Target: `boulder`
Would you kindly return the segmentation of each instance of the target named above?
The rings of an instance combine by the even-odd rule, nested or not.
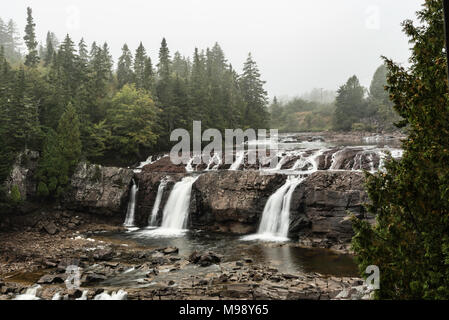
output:
[[[142,172],[153,172],[174,173],[186,173],[185,164],[181,164],[177,165],[173,164],[169,156],[165,156],[154,162],[145,166],[142,168]]]
[[[221,261],[221,257],[213,252],[209,251],[210,252],[201,253],[194,251],[189,257],[189,262],[200,265],[201,267],[205,267],[209,266],[213,264],[219,264]]]
[[[71,187],[64,200],[64,204],[67,208],[79,211],[85,211],[105,215],[124,215],[126,211],[125,209],[129,195],[130,185],[134,175],[133,171],[129,169],[110,167],[104,167],[97,165],[80,163],[77,168],[71,179],[70,186]]]
[[[37,166],[39,157],[39,153],[36,151],[26,150],[19,154],[16,159],[12,167],[9,175],[5,181],[5,188],[8,194],[11,193],[13,186],[17,186],[19,190],[22,202],[32,198],[36,196],[37,184],[36,180],[34,176]]]
[[[220,171],[218,172],[207,172],[200,176],[193,185],[192,191],[190,223],[193,227],[223,232],[228,232],[240,234],[250,233],[256,231],[259,222],[266,202],[270,195],[274,193],[286,181],[286,176],[280,175],[264,175],[257,171]]]
[[[364,204],[368,202],[368,197],[364,187],[365,178],[363,173],[359,172],[343,171],[320,171],[313,174],[304,181],[296,190],[293,196],[291,207],[291,211],[290,236],[318,240],[323,244],[319,246],[329,247],[339,243],[348,243],[352,237],[353,233],[351,222],[348,218],[348,212],[355,214],[358,218],[366,219],[373,223],[375,218],[368,214],[365,209]]]

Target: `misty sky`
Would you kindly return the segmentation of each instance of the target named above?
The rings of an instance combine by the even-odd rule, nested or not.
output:
[[[252,53],[258,64],[270,96],[295,96],[315,88],[335,90],[355,73],[364,85],[368,86],[375,70],[381,63],[380,55],[385,55],[407,64],[409,44],[399,25],[406,18],[413,19],[423,0],[225,0],[148,0],[144,1],[130,0],[71,0],[19,0],[9,1],[1,0],[0,5],[0,17],[5,20],[12,18],[16,21],[22,37],[26,19],[26,7],[31,5],[37,28],[38,39],[44,41],[47,30],[53,31],[61,41],[67,32],[77,44],[82,36],[89,44],[93,41],[102,42],[107,41],[116,62],[122,45],[126,42],[134,52],[139,42],[143,42],[155,63],[162,36],[166,38],[172,54],[177,50],[182,54],[191,56],[195,46],[203,49],[217,41],[222,47],[229,61],[239,72],[248,52]]]

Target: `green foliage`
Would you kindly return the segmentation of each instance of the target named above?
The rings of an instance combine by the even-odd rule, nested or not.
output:
[[[357,77],[355,76],[349,78],[345,85],[341,86],[337,92],[335,113],[334,120],[334,129],[344,131],[350,131],[353,123],[358,122],[358,120],[364,116],[366,105],[364,98],[365,90],[361,85]]]
[[[417,14],[421,25],[417,26],[410,20],[403,22],[403,28],[413,46],[410,60],[412,65],[407,69],[387,59],[388,75],[388,89],[395,109],[403,119],[402,125],[408,125],[409,135],[403,144],[404,152],[403,158],[399,161],[390,160],[386,166],[386,171],[373,175],[367,173],[367,189],[372,202],[367,209],[377,216],[377,223],[373,227],[365,222],[354,220],[355,235],[353,245],[361,270],[370,265],[376,265],[380,268],[381,276],[380,289],[377,293],[377,297],[383,299],[449,299],[449,165],[449,100],[444,43],[444,31],[442,1],[428,0]]]
[[[73,168],[77,165],[81,155],[82,148],[80,136],[80,125],[79,121],[78,116],[75,109],[72,104],[69,104],[66,110],[62,116],[59,122],[58,127],[58,133],[60,145],[61,153],[62,157],[67,161],[69,168]]]
[[[151,148],[157,142],[157,135],[155,132],[155,121],[157,112],[158,112],[152,99],[144,90],[136,89],[134,85],[126,85],[112,98],[110,108],[108,109],[107,120],[111,133],[109,147],[124,156],[129,156],[137,158],[143,155],[139,152],[146,148]]]
[[[281,102],[275,97],[269,109],[271,116],[271,127],[279,130],[283,132],[320,131],[325,130],[330,130],[332,127],[332,121],[335,108],[333,104],[323,104],[316,102],[307,101],[301,98],[295,98],[285,102]]]
[[[16,205],[20,203],[22,200],[21,194],[18,186],[17,185],[13,185],[10,192],[10,199],[12,202],[12,203]]]
[[[25,65],[31,67],[35,67],[39,62],[39,55],[37,49],[38,41],[37,43],[35,32],[35,24],[33,20],[32,14],[32,10],[29,6],[27,9],[27,24],[25,30],[25,34],[24,38],[26,45],[28,49],[28,53],[25,58]]]
[[[27,148],[41,152],[37,176],[40,193],[44,198],[56,198],[63,194],[75,166],[80,159],[115,165],[129,165],[146,157],[151,152],[169,150],[172,144],[169,140],[170,132],[178,127],[192,131],[192,120],[203,120],[202,128],[263,128],[267,126],[269,116],[266,109],[266,93],[255,61],[250,56],[245,64],[243,74],[238,74],[226,60],[224,53],[218,44],[203,51],[195,50],[192,61],[176,52],[172,58],[166,39],[162,40],[157,63],[155,67],[142,43],[138,46],[134,59],[128,46],[124,44],[115,74],[108,44],[98,45],[95,41],[89,50],[82,38],[77,47],[68,34],[60,44],[52,32],[48,31],[45,43],[39,46],[35,32],[36,28],[31,9],[28,7],[24,41],[28,50],[23,62],[17,52],[20,47],[13,22],[6,24],[0,19],[0,142],[0,180],[5,179],[17,154]]]
[[[48,197],[50,193],[46,184],[42,181],[40,181],[37,188],[37,193],[40,198],[46,198]]]

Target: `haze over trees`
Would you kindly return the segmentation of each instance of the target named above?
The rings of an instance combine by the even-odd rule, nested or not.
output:
[[[102,163],[125,164],[129,165],[144,158],[152,152],[170,149],[169,135],[173,129],[180,128],[191,130],[193,120],[202,120],[202,129],[213,128],[268,128],[269,116],[267,109],[267,94],[256,63],[250,54],[246,60],[242,74],[238,74],[227,60],[219,44],[205,50],[195,49],[192,58],[181,56],[179,52],[172,53],[164,37],[158,50],[158,61],[153,62],[142,42],[134,52],[124,43],[115,71],[108,44],[93,43],[89,48],[83,39],[76,45],[68,34],[60,44],[53,32],[47,32],[45,45],[37,43],[32,9],[28,8],[23,40],[27,50],[24,56],[20,55],[18,33],[12,20],[6,24],[0,19],[0,111],[2,115],[0,122],[0,180],[5,179],[17,154],[26,148],[42,152],[38,171],[39,193],[44,197],[61,195],[75,166],[82,159]]]
[[[315,89],[299,98],[294,98],[287,101],[280,101],[275,97],[269,108],[271,116],[271,127],[278,129],[282,132],[321,131],[325,130],[346,131],[390,132],[398,129],[393,123],[400,121],[400,117],[394,112],[393,105],[385,88],[387,84],[387,67],[381,64],[375,72],[369,90],[363,87],[355,75],[349,78],[345,84],[340,87],[336,93],[322,89]]]

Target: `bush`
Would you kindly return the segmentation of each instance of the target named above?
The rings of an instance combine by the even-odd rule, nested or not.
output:
[[[45,198],[49,196],[49,194],[50,194],[47,186],[43,181],[39,182],[37,190],[38,196],[41,197]]]
[[[13,204],[19,204],[22,200],[20,191],[18,186],[17,185],[13,185],[11,189],[10,196],[10,200],[11,200]]]

